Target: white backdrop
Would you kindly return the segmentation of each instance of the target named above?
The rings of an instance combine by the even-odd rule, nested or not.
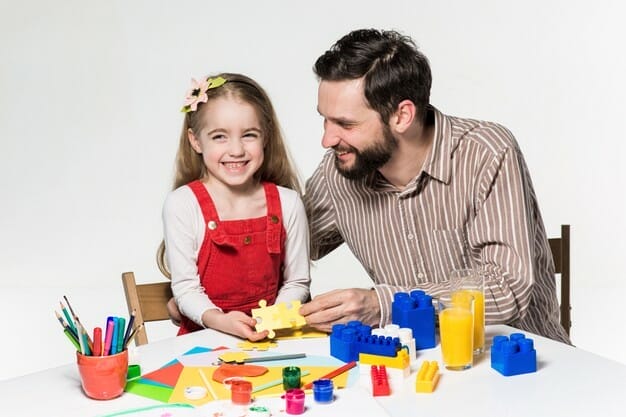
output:
[[[52,314],[62,296],[67,295],[86,326],[103,325],[107,315],[127,315],[120,278],[122,271],[135,270],[139,282],[160,279],[153,257],[161,236],[160,207],[172,181],[174,155],[182,120],[179,109],[190,78],[221,71],[243,72],[260,81],[273,99],[289,145],[303,179],[310,175],[321,157],[321,120],[315,111],[317,83],[311,69],[314,60],[337,39],[349,31],[360,27],[393,28],[412,36],[431,61],[434,76],[432,103],[448,114],[498,121],[510,128],[517,137],[530,167],[549,235],[558,235],[560,223],[572,224],[572,339],[581,348],[626,363],[623,311],[625,234],[624,167],[623,117],[626,106],[623,7],[620,1],[549,1],[502,2],[497,0],[428,2],[415,0],[382,2],[365,0],[302,2],[188,1],[183,2],[114,0],[94,1],[0,0],[0,282],[2,331],[0,380],[73,361],[73,350]],[[313,294],[338,286],[368,286],[368,278],[346,249],[340,249],[317,264],[313,271]],[[166,323],[148,327],[151,339],[173,335],[173,327]]]

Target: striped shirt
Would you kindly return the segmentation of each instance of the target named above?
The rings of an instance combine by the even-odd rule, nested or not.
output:
[[[499,124],[447,116],[434,109],[435,131],[432,147],[419,174],[402,191],[392,185],[377,171],[366,177],[356,180],[345,179],[335,168],[333,151],[328,152],[306,185],[305,204],[311,228],[311,258],[317,260],[345,242],[371,277],[380,302],[381,326],[391,322],[391,304],[394,293],[420,289],[437,298],[448,290],[449,273],[456,268],[479,267],[485,271],[485,311],[487,324],[505,324],[553,339],[569,343],[569,338],[560,324],[552,256],[528,170],[519,147],[510,131]]]

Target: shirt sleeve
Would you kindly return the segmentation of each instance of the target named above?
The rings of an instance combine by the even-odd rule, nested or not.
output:
[[[467,224],[466,251],[471,263],[469,266],[480,269],[484,276],[485,308],[486,324],[511,323],[524,317],[527,313],[536,279],[533,264],[533,259],[547,259],[549,247],[533,240],[546,233],[537,233],[534,228],[542,227],[542,223],[528,172],[523,157],[512,136],[508,130],[504,129],[497,134],[507,136],[513,144],[489,155],[478,174],[479,179],[477,188],[473,195],[473,213]],[[379,299],[381,312],[381,326],[391,322],[391,306],[395,292],[409,292],[415,289],[421,289],[435,298],[442,296],[449,290],[449,282],[438,282],[422,283],[414,287],[408,287],[385,284],[379,284],[374,287]]]
[[[220,309],[212,303],[201,284],[197,266],[197,256],[204,237],[204,222],[200,208],[191,190],[184,186],[171,192],[167,197],[163,207],[162,215],[167,262],[171,273],[172,291],[180,312],[197,324],[203,327],[202,318],[203,313],[209,309]]]
[[[546,233],[535,233],[534,228],[542,225],[529,174],[520,151],[516,146],[505,149],[484,171],[476,203],[476,215],[468,230],[468,243],[472,251],[479,254],[478,262],[484,275],[486,324],[507,323],[523,318],[527,314],[536,280],[533,261],[539,254],[535,252],[541,248],[533,241]]]
[[[308,224],[303,203],[298,194],[294,191],[279,187],[284,224],[286,231],[285,256],[283,267],[283,284],[278,293],[276,302],[286,302],[297,300],[303,302],[308,300],[310,283],[309,254],[309,235]]]
[[[324,166],[330,162],[328,153],[313,174],[306,182],[304,200],[304,204],[309,221],[311,257],[312,260],[318,260],[340,246],[344,241],[337,227],[335,208],[326,181],[324,173]]]

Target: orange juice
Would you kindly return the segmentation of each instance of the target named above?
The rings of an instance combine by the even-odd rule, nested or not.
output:
[[[440,333],[442,354],[443,362],[447,369],[456,370],[461,370],[471,367],[473,356],[473,317],[471,309],[454,306],[443,309],[439,314]]]
[[[485,339],[484,335],[485,325],[485,303],[483,291],[474,289],[461,289],[452,294],[452,302],[454,303],[461,298],[465,300],[466,298],[470,299],[473,297],[474,304],[473,308],[474,308],[474,350],[475,353],[481,353],[484,349],[484,345]]]

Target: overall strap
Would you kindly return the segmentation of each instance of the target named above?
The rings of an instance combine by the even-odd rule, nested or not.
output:
[[[263,182],[264,189],[266,197],[267,213],[267,244],[268,252],[276,254],[281,253],[281,235],[283,231],[283,221],[282,208],[278,188],[274,183],[267,182]]]
[[[206,224],[207,224],[211,221],[218,223],[219,219],[215,206],[205,186],[200,180],[196,180],[186,185],[191,188],[198,201]]]

